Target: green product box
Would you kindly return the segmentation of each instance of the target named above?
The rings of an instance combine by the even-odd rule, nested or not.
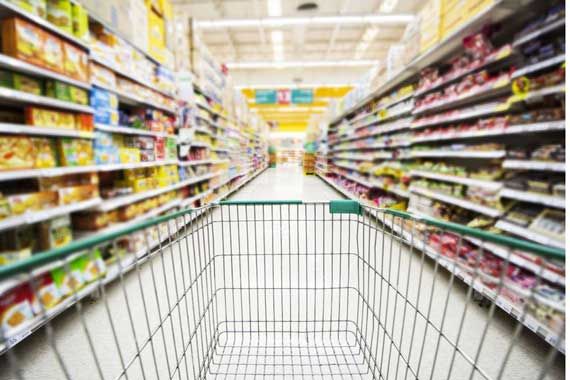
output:
[[[46,87],[46,95],[53,98],[60,100],[67,101],[71,102],[72,100],[71,95],[70,86],[61,82],[54,80],[48,80]]]

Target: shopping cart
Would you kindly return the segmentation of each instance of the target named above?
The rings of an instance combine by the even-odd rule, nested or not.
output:
[[[20,302],[17,317],[5,313],[1,337],[0,378],[53,379],[252,379],[256,378],[405,379],[536,379],[563,378],[564,326],[564,298],[554,302],[547,287],[565,279],[557,270],[565,252],[399,211],[367,207],[353,201],[310,202],[280,201],[228,201],[198,209],[180,211],[99,236],[94,236],[0,269],[5,305],[9,289],[22,288],[12,302],[28,299],[30,308]],[[517,283],[515,263],[526,265],[524,285]]]

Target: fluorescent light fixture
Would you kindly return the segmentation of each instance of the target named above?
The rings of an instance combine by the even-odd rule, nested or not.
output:
[[[282,15],[282,13],[281,0],[267,0],[267,11],[269,16],[272,17],[278,17]]]
[[[365,41],[369,42],[374,40],[379,32],[379,28],[375,26],[371,27],[368,27],[365,32],[362,38]]]
[[[278,30],[275,30],[271,32],[271,38],[273,47],[273,51],[274,61],[279,62],[283,61],[284,57],[284,50],[283,41],[284,39],[283,32]]]
[[[397,5],[398,1],[399,0],[384,0],[381,5],[380,8],[380,12],[387,13],[389,13],[393,11]]]
[[[317,107],[319,106],[312,107],[284,106],[282,107],[253,107],[251,108],[261,113],[294,113],[317,112],[326,111],[327,107]]]
[[[305,132],[269,132],[270,138],[305,138],[306,134]]]
[[[329,84],[325,83],[312,83],[314,84],[306,83],[302,84],[261,84],[241,85],[237,85],[233,87],[239,90],[244,89],[279,89],[284,88],[282,89],[289,88],[310,88],[323,87],[336,88],[351,87],[355,85],[352,83]]]
[[[229,62],[225,65],[231,69],[260,69],[267,68],[271,69],[288,68],[299,68],[322,67],[354,67],[373,66],[380,62],[376,60],[342,60],[338,61],[289,61],[281,62],[261,61],[239,62]]]
[[[302,17],[275,17],[244,19],[230,19],[200,20],[195,22],[196,28],[208,29],[261,27],[279,27],[299,25],[317,24],[324,25],[328,24],[332,25],[343,24],[370,24],[393,25],[405,25],[414,20],[414,16],[410,14],[367,14],[363,15],[324,16]]]

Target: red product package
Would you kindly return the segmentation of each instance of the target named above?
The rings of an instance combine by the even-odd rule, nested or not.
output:
[[[157,137],[155,141],[155,145],[154,147],[156,160],[160,161],[165,159],[165,138],[161,137]]]
[[[19,328],[23,326],[34,318],[33,307],[33,292],[28,283],[24,283],[12,288],[1,295],[0,296],[0,325],[4,335],[7,335]]]

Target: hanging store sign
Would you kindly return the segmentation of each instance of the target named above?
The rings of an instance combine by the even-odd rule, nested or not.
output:
[[[277,92],[274,90],[267,90],[264,89],[260,90],[256,90],[255,93],[255,100],[256,104],[275,104],[277,101]]]
[[[292,90],[291,99],[292,103],[297,104],[309,104],[313,103],[313,90],[311,89],[294,89]]]

